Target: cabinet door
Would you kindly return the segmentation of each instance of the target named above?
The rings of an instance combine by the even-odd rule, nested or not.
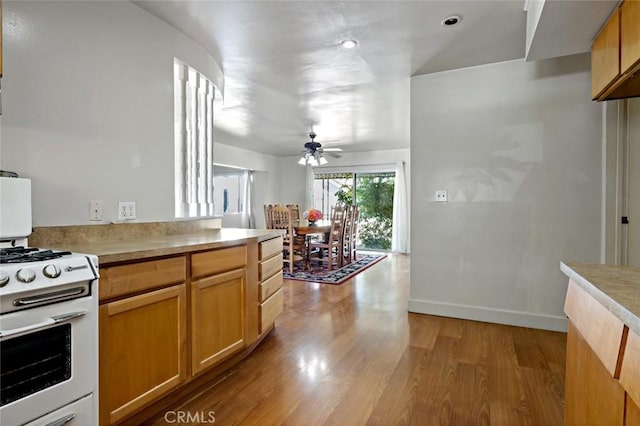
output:
[[[591,56],[592,80],[592,98],[596,99],[620,74],[619,47],[620,40],[619,13],[619,9],[616,9],[611,16],[595,40],[592,46]]]
[[[623,425],[625,405],[625,392],[618,380],[614,379],[611,374],[602,363],[570,319],[568,325],[565,400],[565,425],[597,425],[608,426]]]
[[[191,293],[192,317],[192,370],[194,375],[204,370],[244,347],[245,309],[245,293],[246,269],[239,269],[205,278],[192,282]]]
[[[620,6],[621,20],[621,36],[621,49],[620,53],[621,69],[622,73],[630,72],[640,60],[640,1],[631,1],[627,0]]]
[[[186,284],[179,285],[113,302],[100,306],[100,424],[110,424],[117,422],[177,386],[186,379]]]
[[[640,408],[630,396],[626,393],[626,403],[625,422],[625,426],[640,426]]]

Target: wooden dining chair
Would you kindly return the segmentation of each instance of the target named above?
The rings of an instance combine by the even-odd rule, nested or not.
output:
[[[357,205],[352,205],[352,216],[349,237],[348,235],[349,243],[348,249],[349,251],[348,257],[350,260],[350,262],[354,262],[356,260],[357,240],[357,234],[359,218],[359,209]]]
[[[272,229],[278,229],[286,231],[283,237],[283,267],[288,267],[290,273],[293,273],[295,262],[304,261],[305,257],[306,249],[304,237],[300,238],[294,234],[290,208],[282,205],[276,205],[271,207],[271,217]]]
[[[294,225],[296,225],[300,223],[300,209],[298,204],[288,204],[285,206],[290,209],[291,213],[291,218]]]
[[[355,251],[357,219],[357,205],[346,205],[343,234],[343,251],[344,263],[349,264],[355,261]]]
[[[264,206],[265,226],[266,229],[273,229],[272,221],[271,212],[273,205],[269,204],[265,204]]]
[[[312,258],[322,263],[326,263],[328,271],[334,269],[334,261],[336,267],[339,268],[343,266],[343,234],[345,214],[345,206],[335,206],[332,210],[330,221],[332,225],[325,241],[309,242],[309,250],[312,254]]]

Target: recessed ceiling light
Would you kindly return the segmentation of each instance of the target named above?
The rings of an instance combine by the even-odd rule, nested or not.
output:
[[[455,25],[461,21],[462,20],[461,16],[456,15],[452,15],[447,17],[442,21],[442,25],[445,26],[451,26]]]
[[[340,44],[342,48],[347,49],[351,49],[356,47],[357,45],[358,47],[358,42],[355,40],[345,40],[340,43]]]

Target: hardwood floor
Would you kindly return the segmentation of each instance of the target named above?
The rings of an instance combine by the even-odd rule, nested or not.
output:
[[[217,383],[176,410],[193,413],[215,412],[215,424],[362,425],[414,424],[419,425],[560,425],[563,421],[566,334],[433,316],[407,313],[409,278],[409,256],[391,255],[344,284],[338,286],[284,281],[285,308],[273,332],[253,354]],[[162,414],[149,424],[166,424]]]

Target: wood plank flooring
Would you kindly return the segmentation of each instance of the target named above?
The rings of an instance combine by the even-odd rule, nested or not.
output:
[[[215,412],[215,425],[380,425],[401,424],[424,425],[561,425],[563,421],[566,334],[425,315],[407,313],[409,278],[409,255],[392,255],[344,284],[337,286],[284,280],[285,309],[273,332],[253,354],[212,387],[175,410],[190,412]],[[162,413],[148,424],[165,424]]]

